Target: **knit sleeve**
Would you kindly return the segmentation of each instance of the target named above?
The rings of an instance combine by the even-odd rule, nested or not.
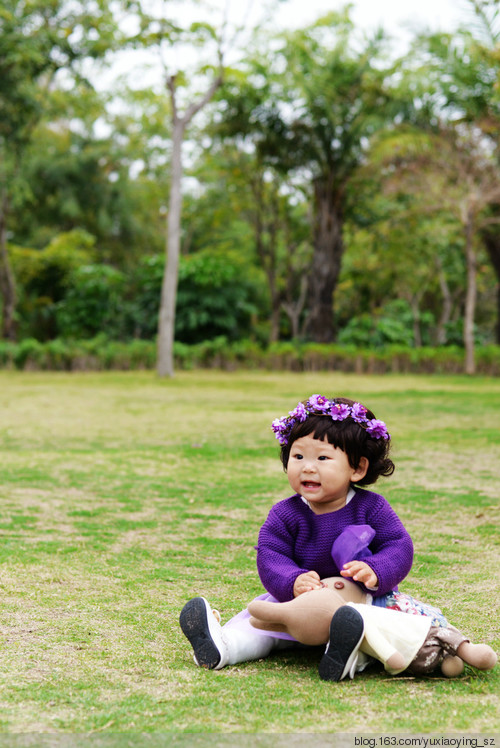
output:
[[[300,567],[293,561],[294,551],[294,535],[293,528],[288,525],[276,505],[271,510],[259,533],[257,551],[257,569],[264,588],[279,601],[283,602],[293,599],[293,586],[298,575],[309,570]]]
[[[370,549],[374,555],[365,560],[378,577],[378,590],[371,592],[375,597],[379,597],[397,588],[398,584],[408,575],[413,563],[413,544],[410,536],[396,513],[384,498],[379,496],[367,518],[368,523],[376,530],[374,538],[370,544]]]

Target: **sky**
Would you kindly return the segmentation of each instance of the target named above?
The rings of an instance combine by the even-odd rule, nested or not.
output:
[[[356,26],[369,31],[381,26],[393,37],[393,52],[403,55],[414,33],[421,30],[440,30],[451,32],[459,26],[468,24],[473,16],[468,0],[351,0],[352,10],[351,16]],[[329,11],[342,9],[348,0],[289,0],[279,3],[272,19],[262,22],[265,9],[271,0],[209,0],[210,7],[220,7],[220,19],[225,6],[229,7],[229,18],[240,24],[245,18],[247,28],[258,26],[272,31],[287,28],[299,28],[310,24]],[[107,89],[117,73],[128,78],[130,84],[142,86],[145,80],[154,85],[157,77],[163,88],[163,76],[158,57],[144,56],[147,72],[145,76],[143,65],[138,64],[142,59],[141,55],[128,53],[117,57],[117,62],[108,75],[103,75],[101,86]],[[197,6],[193,3],[187,3],[182,0],[168,0],[162,8],[168,8],[171,13],[177,6],[177,20],[183,25],[194,20],[201,20],[200,10],[193,11]],[[164,62],[172,70],[189,68],[181,48],[177,47]],[[211,14],[207,19],[216,26],[218,19]],[[237,37],[245,49],[245,34]],[[191,49],[188,53],[188,60],[192,62],[193,54]],[[154,5],[157,0],[148,0]]]
[[[358,24],[367,28],[373,28],[381,25],[389,32],[398,34],[407,28],[416,29],[421,26],[426,26],[432,29],[453,30],[461,20],[470,18],[470,7],[466,0],[352,0],[353,7],[352,18]],[[305,23],[312,21],[321,14],[342,7],[344,3],[337,0],[288,0],[283,11],[286,15],[295,19],[303,18]]]
[[[409,39],[412,32],[422,29],[453,31],[461,22],[465,23],[472,18],[471,4],[466,0],[350,0],[352,7],[352,18],[356,25],[368,29],[373,29],[381,26],[392,35],[402,40]],[[316,20],[320,16],[332,10],[340,10],[349,0],[288,0],[279,5],[272,24],[273,27],[297,27],[308,25]],[[266,0],[211,0],[222,5],[227,4],[232,14],[241,16],[242,8],[250,4],[249,25],[254,25],[267,4]]]

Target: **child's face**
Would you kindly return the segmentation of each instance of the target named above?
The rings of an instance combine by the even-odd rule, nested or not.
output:
[[[335,511],[345,505],[346,497],[351,483],[361,479],[366,473],[368,462],[366,458],[362,458],[360,467],[356,470],[350,466],[346,453],[339,448],[333,446],[326,440],[314,439],[311,434],[295,441],[292,445],[287,466],[287,475],[292,489],[307,500],[312,510],[318,514]]]

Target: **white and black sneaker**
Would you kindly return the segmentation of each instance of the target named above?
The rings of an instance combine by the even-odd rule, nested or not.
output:
[[[193,648],[195,662],[201,667],[209,669],[217,669],[224,666],[227,661],[227,648],[223,639],[221,626],[217,617],[205,598],[197,597],[188,601],[182,610],[179,618],[181,629]]]
[[[364,622],[360,613],[350,606],[343,606],[335,612],[331,622],[329,641],[319,665],[319,675],[322,680],[333,681],[340,681],[348,675],[353,679],[356,666],[359,648],[364,635]]]

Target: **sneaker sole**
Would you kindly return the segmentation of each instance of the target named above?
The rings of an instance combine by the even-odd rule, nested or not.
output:
[[[207,616],[207,604],[203,597],[197,597],[189,601],[184,607],[181,612],[179,620],[182,631],[191,644],[198,665],[207,669],[215,669],[221,660],[221,655],[212,638]]]
[[[364,634],[364,623],[360,613],[348,606],[340,607],[333,617],[330,626],[330,637],[328,647],[320,662],[318,670],[321,680],[339,682],[348,674],[355,659]]]

